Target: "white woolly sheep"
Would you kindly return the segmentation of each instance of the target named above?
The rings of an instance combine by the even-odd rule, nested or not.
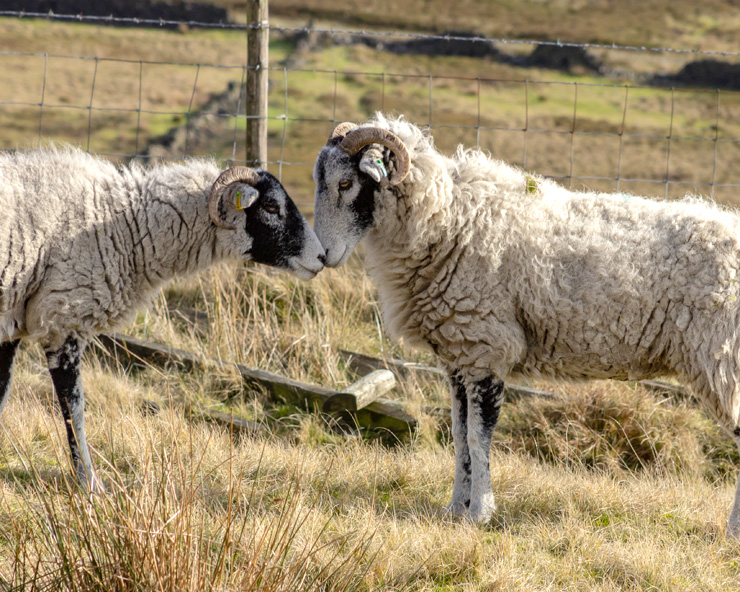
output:
[[[489,521],[495,507],[489,469],[490,442],[503,399],[503,380],[514,375],[588,379],[638,379],[674,373],[691,386],[698,399],[740,445],[740,281],[740,217],[735,213],[698,199],[662,202],[627,195],[569,191],[548,179],[526,173],[479,151],[459,148],[452,158],[438,153],[430,136],[402,118],[386,118],[379,114],[365,125],[339,124],[318,157],[313,175],[316,181],[315,230],[326,251],[326,266],[342,266],[360,239],[366,236],[366,265],[377,286],[384,319],[391,336],[432,350],[448,373],[451,386],[456,472],[449,511],[477,522]],[[728,525],[729,534],[740,535],[740,482]]]
[[[63,413],[74,466],[79,481],[94,490],[96,483],[84,430],[84,397],[79,368],[81,356],[91,337],[120,325],[154,296],[159,287],[176,275],[194,273],[223,260],[250,260],[290,270],[302,279],[310,279],[323,268],[324,252],[313,231],[277,179],[267,172],[238,167],[221,172],[214,161],[192,159],[179,164],[147,168],[136,164],[120,167],[74,149],[50,149],[0,155],[0,283],[0,413],[7,401],[17,347],[22,339],[39,342],[47,354],[49,370]]]

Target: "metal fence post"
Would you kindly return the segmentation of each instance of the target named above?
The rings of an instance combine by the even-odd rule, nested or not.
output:
[[[267,163],[267,129],[268,95],[269,33],[268,6],[268,0],[251,0],[248,4],[248,14],[246,103],[247,123],[246,130],[247,161],[250,166],[265,168]]]

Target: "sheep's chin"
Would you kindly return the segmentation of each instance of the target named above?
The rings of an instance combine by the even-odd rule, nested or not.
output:
[[[289,271],[296,277],[302,280],[307,281],[312,279],[322,270],[320,269],[317,270],[308,268],[295,261],[291,261]]]
[[[347,245],[344,252],[343,253],[336,265],[336,267],[339,267],[345,264],[351,255],[354,249],[354,245],[350,246],[351,245]]]
[[[356,241],[349,243],[345,243],[341,248],[343,249],[340,256],[337,258],[332,257],[332,259],[326,261],[326,267],[337,268],[335,267],[340,267],[345,264],[351,255],[357,243]]]

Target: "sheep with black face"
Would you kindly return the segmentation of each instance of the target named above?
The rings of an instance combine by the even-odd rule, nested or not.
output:
[[[430,135],[401,118],[376,116],[365,125],[339,124],[318,157],[314,172],[316,184],[315,230],[326,251],[326,266],[343,265],[360,239],[364,237],[366,265],[377,286],[384,321],[391,336],[432,350],[448,373],[451,390],[456,472],[449,510],[479,523],[489,520],[495,507],[488,464],[491,438],[503,399],[503,380],[513,375],[591,379],[637,379],[674,374],[690,386],[697,397],[740,446],[740,280],[740,215],[695,197],[667,203],[628,195],[571,191],[548,179],[529,174],[476,149],[461,148],[450,158],[436,150]],[[740,480],[727,530],[740,536]]]
[[[80,377],[80,359],[88,341],[97,334],[119,326],[149,302],[159,288],[173,276],[198,272],[221,261],[254,261],[288,270],[303,279],[311,279],[323,268],[324,252],[315,234],[277,179],[267,172],[240,167],[221,172],[214,161],[193,159],[177,164],[146,168],[136,164],[120,167],[75,149],[45,149],[0,155],[0,206],[5,214],[0,219],[0,413],[8,399],[16,351],[21,340],[38,341],[47,353],[48,365],[64,418],[75,470],[80,482],[94,488],[96,483],[84,429],[84,395]]]

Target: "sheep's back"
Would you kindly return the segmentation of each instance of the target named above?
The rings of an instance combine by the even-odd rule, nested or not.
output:
[[[0,156],[0,205],[5,213],[0,222],[0,338],[18,337],[31,333],[38,339],[58,323],[55,317],[69,316],[71,303],[89,302],[89,308],[109,308],[111,303],[106,301],[105,292],[109,292],[111,273],[115,276],[118,262],[106,261],[112,257],[120,258],[120,254],[115,254],[110,239],[103,231],[106,221],[115,215],[113,209],[126,208],[127,193],[122,190],[121,175],[113,165],[76,150],[49,150],[22,152]],[[105,194],[118,187],[118,206]],[[40,289],[45,291],[44,314],[39,311]],[[24,303],[35,309],[36,318],[30,319]]]
[[[660,202],[627,196],[579,194],[549,212],[547,224],[542,224],[520,248],[510,250],[510,273],[519,302],[518,319],[527,334],[527,354],[519,369],[524,372],[572,377],[611,378],[638,378],[668,372],[697,373],[700,365],[717,356],[728,327],[737,323],[739,290],[736,276],[740,250],[738,218],[735,214],[698,201]],[[694,353],[702,346],[704,361],[698,362]]]

